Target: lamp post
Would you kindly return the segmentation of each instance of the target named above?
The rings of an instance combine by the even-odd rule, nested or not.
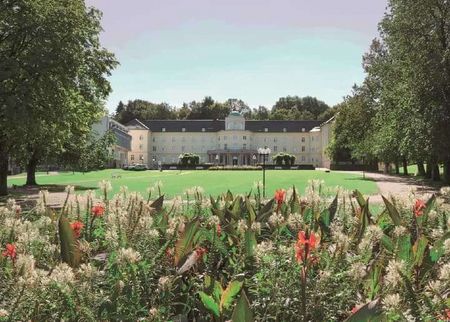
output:
[[[262,158],[263,162],[263,198],[265,198],[265,165],[269,155],[271,152],[270,148],[266,147],[264,148],[258,148],[258,153],[261,158]]]
[[[256,155],[253,155],[252,157],[253,161],[253,165],[256,165],[256,159],[257,159]]]

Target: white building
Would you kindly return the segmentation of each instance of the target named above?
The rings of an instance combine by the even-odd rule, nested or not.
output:
[[[296,164],[313,165],[317,167],[329,166],[330,163],[325,152],[331,133],[329,129],[331,121],[322,124],[318,121],[263,121],[247,120],[238,112],[233,111],[225,120],[133,120],[126,124],[132,138],[131,143],[131,150],[128,154],[128,164],[144,164],[151,167],[158,162],[165,164],[176,164],[181,153],[194,153],[199,155],[201,163],[218,163],[228,165],[249,165],[259,162],[257,149],[261,147],[269,147],[274,155],[282,151],[296,156]],[[270,157],[269,163],[273,162]]]
[[[128,163],[128,154],[131,148],[131,144],[132,138],[127,127],[119,123],[108,116],[104,116],[99,122],[95,123],[92,127],[92,132],[97,138],[105,135],[107,131],[111,131],[115,137],[115,144],[111,148],[112,159],[111,164],[107,165],[110,167],[122,167]]]

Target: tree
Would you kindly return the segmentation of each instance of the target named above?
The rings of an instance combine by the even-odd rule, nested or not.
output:
[[[259,106],[257,109],[253,109],[253,111],[251,115],[252,119],[259,120],[265,120],[269,119],[269,116],[270,112],[267,108],[263,106]]]
[[[147,120],[152,120],[177,119],[177,110],[166,103],[161,103],[157,104],[145,100],[137,99],[130,101],[125,105],[121,102],[119,102],[114,118],[120,123],[125,124],[134,119]]]
[[[75,171],[87,172],[104,168],[112,160],[112,148],[116,140],[113,132],[107,131],[103,136],[99,137],[91,133],[87,140],[83,140],[81,144],[77,141],[70,141],[65,150],[59,157],[59,161],[63,166],[68,167]]]
[[[59,153],[73,129],[86,133],[90,131],[91,126],[103,111],[102,100],[106,98],[111,89],[106,77],[117,63],[113,55],[100,46],[99,39],[101,14],[98,10],[86,7],[83,0],[3,0],[0,5],[0,160],[0,194],[6,194],[7,178],[5,163],[9,155],[18,160],[27,160],[27,184],[36,184],[35,175],[36,167],[40,160]]]
[[[285,115],[286,111],[297,112],[299,114],[291,114],[290,118],[286,119],[318,119],[319,115],[320,115],[329,109],[328,105],[314,97],[308,96],[302,98],[297,96],[288,96],[279,98],[275,104],[272,109],[272,114],[279,110],[282,112],[277,115]]]

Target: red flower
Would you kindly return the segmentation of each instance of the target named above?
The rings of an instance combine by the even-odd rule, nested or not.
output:
[[[417,199],[419,200],[416,200],[413,210],[416,217],[421,217],[419,216],[423,215],[423,211],[426,207],[425,202],[423,200]]]
[[[2,255],[5,257],[10,257],[12,261],[14,261],[17,255],[16,250],[16,246],[13,244],[8,244],[10,243],[6,244],[5,251],[3,251]]]
[[[197,256],[198,259],[200,259],[207,251],[208,250],[202,247],[197,247],[199,248],[196,248],[195,252]]]
[[[103,216],[105,209],[103,205],[95,205],[97,206],[93,206],[91,210],[92,214],[96,217],[100,217]]]
[[[306,261],[309,257],[311,251],[315,249],[317,245],[317,240],[315,235],[312,231],[308,237],[307,237],[305,232],[301,230],[298,234],[298,238],[297,242],[295,246],[296,254],[296,258],[298,262],[302,262]]]
[[[82,228],[83,230],[84,225],[83,223],[79,221],[76,221],[70,224],[70,225],[73,231],[76,238],[79,238],[81,233]]]
[[[285,199],[286,191],[282,189],[277,189],[275,193],[274,199],[277,201],[278,207],[280,207],[284,200]]]
[[[219,224],[217,224],[216,229],[218,237],[219,236],[221,236],[221,225]]]

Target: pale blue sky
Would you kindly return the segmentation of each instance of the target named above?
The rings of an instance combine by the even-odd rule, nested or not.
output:
[[[241,98],[252,107],[260,105],[271,107],[279,97],[288,95],[315,96],[332,105],[341,101],[343,96],[349,93],[353,84],[361,81],[364,77],[361,65],[361,57],[377,34],[377,24],[385,11],[386,0],[319,0],[314,2],[305,0],[167,0],[163,1],[135,0],[126,1],[112,0],[87,0],[88,4],[97,7],[104,12],[102,41],[103,45],[114,52],[121,64],[114,72],[110,79],[113,89],[107,103],[108,110],[113,111],[119,102],[137,98],[179,106],[184,102],[199,100],[208,95],[220,101],[230,98]]]

